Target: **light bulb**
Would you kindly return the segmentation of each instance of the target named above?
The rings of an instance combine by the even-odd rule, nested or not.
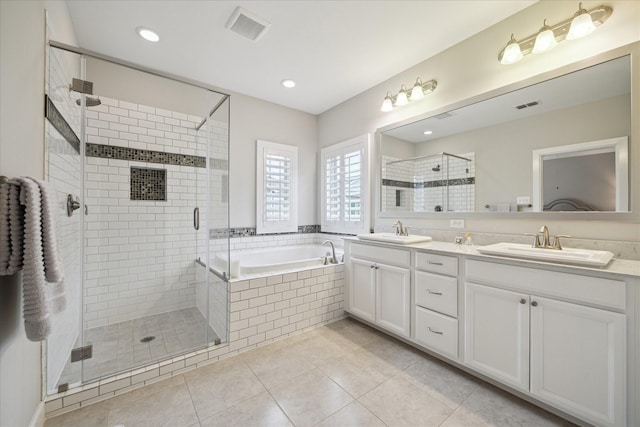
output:
[[[390,93],[387,93],[387,95],[384,100],[382,104],[381,111],[384,112],[389,112],[393,110],[393,108],[392,97]]]
[[[415,101],[424,98],[424,94],[422,84],[423,86],[423,84],[420,78],[417,78],[416,82],[413,87],[411,91],[410,97],[411,101]]]
[[[546,20],[545,20],[542,27],[539,32],[536,38],[532,53],[541,53],[552,49],[558,44],[556,40],[555,35],[553,31],[550,27],[546,25]]]
[[[395,106],[402,106],[407,105],[409,101],[407,97],[405,85],[402,85],[400,91],[397,96],[396,99]]]
[[[512,33],[511,39],[508,43],[504,50],[502,58],[500,62],[505,65],[513,64],[513,63],[517,62],[523,58],[522,52],[518,43]]]
[[[569,31],[566,37],[567,40],[574,40],[585,36],[593,32],[596,28],[593,23],[591,15],[584,9],[582,9],[582,5],[580,2],[579,7],[579,11],[575,14],[573,19],[571,23]]]

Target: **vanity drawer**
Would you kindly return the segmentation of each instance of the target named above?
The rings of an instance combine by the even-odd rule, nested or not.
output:
[[[458,320],[417,306],[415,307],[416,313],[416,341],[422,345],[440,353],[456,358],[458,357]]]
[[[453,276],[457,276],[458,266],[458,258],[449,256],[432,254],[433,253],[416,252],[416,269],[419,270],[431,272]]]
[[[465,260],[466,281],[503,287],[507,289],[530,293],[536,295],[554,297],[587,305],[624,311],[626,307],[626,286],[624,281],[539,269],[474,260]]]
[[[428,273],[419,271],[415,272],[415,304],[453,317],[457,317],[457,278]]]
[[[403,250],[383,247],[370,245],[356,244],[351,244],[350,252],[350,256],[370,261],[402,267],[410,267],[410,252],[407,250]]]

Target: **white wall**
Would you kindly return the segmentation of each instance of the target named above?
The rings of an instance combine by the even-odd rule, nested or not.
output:
[[[1,1],[0,9],[0,174],[9,176],[26,175],[42,179],[44,175],[44,125],[43,112],[45,54],[45,8],[49,9],[49,20],[51,31],[58,39],[67,43],[76,43],[66,5],[62,2],[30,1]],[[41,378],[41,344],[27,341],[24,331],[21,306],[22,288],[20,276],[0,278],[0,404],[0,426],[26,426],[35,415],[42,397]]]
[[[318,123],[318,145],[323,147],[362,133],[370,132],[398,121],[435,111],[464,100],[537,75],[640,40],[640,2],[614,1],[607,2],[613,9],[613,13],[607,22],[586,38],[560,44],[551,52],[541,55],[531,55],[513,66],[502,66],[497,59],[497,55],[514,31],[522,38],[535,33],[544,19],[555,22],[571,17],[575,12],[577,6],[575,1],[541,1],[486,30],[366,91],[320,115]],[[576,222],[554,220],[546,223],[554,232],[565,233],[586,238],[632,241],[640,241],[640,228],[636,223],[614,222]],[[438,88],[419,102],[397,109],[390,113],[382,113],[379,109],[387,91],[396,91],[401,85],[413,82],[418,75],[424,80],[434,78],[438,81]],[[466,221],[466,230],[484,232],[523,233],[539,228],[539,220],[513,219],[506,220],[480,219],[473,218]],[[407,220],[408,224],[414,227],[448,229],[449,220],[435,220],[431,218],[427,221],[415,219]],[[394,220],[377,218],[375,226],[390,226]],[[582,6],[589,9],[602,3],[597,1],[585,1]],[[635,150],[631,164],[640,164],[640,150]],[[633,132],[636,136],[640,130],[640,124],[635,122]],[[633,106],[638,107],[637,94]]]
[[[316,116],[239,94],[233,94],[231,100],[230,147],[230,210],[232,214],[230,220],[230,227],[256,227],[256,139],[260,140],[298,146],[298,219],[299,225],[308,225],[317,224],[316,152],[317,148],[317,120]]]

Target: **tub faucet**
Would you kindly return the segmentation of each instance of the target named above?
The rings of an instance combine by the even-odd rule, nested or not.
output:
[[[323,245],[329,244],[331,248],[331,253],[332,255],[330,261],[331,264],[338,264],[338,260],[337,260],[335,252],[335,248],[333,242],[329,240],[325,240],[322,244]]]

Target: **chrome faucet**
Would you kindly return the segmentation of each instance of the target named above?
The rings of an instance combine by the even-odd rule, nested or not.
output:
[[[322,244],[323,245],[329,244],[331,248],[331,251],[332,255],[330,261],[331,264],[338,264],[338,260],[337,260],[335,252],[335,248],[333,242],[329,240],[325,240]]]
[[[409,236],[409,228],[411,227],[404,227],[403,229],[403,223],[399,220],[398,220],[392,225],[397,228],[395,234],[398,236]]]

